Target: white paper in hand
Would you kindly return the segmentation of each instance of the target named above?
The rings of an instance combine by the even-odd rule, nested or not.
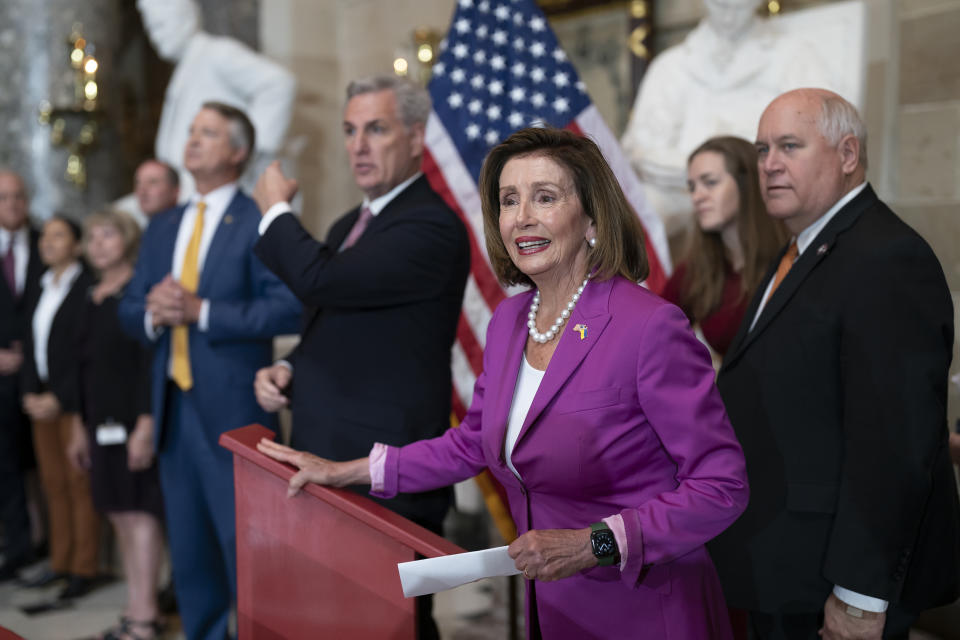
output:
[[[398,564],[398,569],[405,598],[433,593],[452,588],[487,577],[516,575],[521,572],[515,568],[513,559],[509,557],[506,546],[496,548],[407,562]]]

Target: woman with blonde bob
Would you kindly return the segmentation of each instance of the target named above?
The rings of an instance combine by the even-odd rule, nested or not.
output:
[[[147,640],[157,637],[161,630],[158,614],[156,587],[162,548],[162,499],[154,454],[154,438],[149,395],[150,356],[140,344],[122,331],[116,313],[125,286],[132,276],[140,241],[140,228],[132,217],[122,212],[108,210],[92,214],[84,220],[84,248],[89,263],[98,274],[98,282],[91,288],[78,324],[79,346],[80,415],[74,422],[68,457],[77,468],[89,470],[94,507],[108,517],[117,535],[128,589],[128,604],[118,623],[99,637],[105,640]]]
[[[597,146],[588,139],[554,128],[519,130],[490,152],[481,173],[480,190],[488,254],[502,284],[528,284],[532,288],[500,303],[488,326],[483,370],[476,383],[473,400],[462,425],[440,437],[397,448],[376,444],[369,457],[345,462],[329,461],[264,440],[258,447],[266,454],[299,467],[288,489],[293,494],[308,481],[332,485],[371,484],[373,495],[386,497],[450,485],[489,468],[505,488],[519,535],[508,551],[526,580],[528,638],[649,638],[722,639],[731,637],[722,592],[704,544],[736,519],[748,501],[744,458],[724,413],[707,350],[695,339],[682,312],[635,283],[648,273],[641,228]]]
[[[738,137],[722,136],[708,139],[692,152],[688,159],[688,187],[694,207],[695,223],[691,230],[685,255],[668,282],[662,297],[682,308],[693,325],[699,324],[708,344],[722,358],[739,329],[748,304],[771,262],[789,236],[782,224],[768,215],[760,193],[756,148],[752,143]]]

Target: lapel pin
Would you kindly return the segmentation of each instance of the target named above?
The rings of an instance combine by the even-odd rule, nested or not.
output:
[[[233,216],[228,214],[223,216],[223,220],[224,224],[229,224],[233,223]]]
[[[817,250],[817,255],[821,256],[827,253],[828,249],[828,245],[826,243],[820,245]]]
[[[581,341],[585,339],[587,334],[587,325],[583,324],[578,324],[574,326],[574,331],[578,332],[580,337]]]

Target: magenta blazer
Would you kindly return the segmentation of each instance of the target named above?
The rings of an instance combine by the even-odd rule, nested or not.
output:
[[[488,326],[483,372],[477,380],[471,407],[462,424],[441,437],[387,450],[383,496],[433,489],[466,479],[488,467],[506,489],[511,512],[521,534],[531,529],[582,528],[618,512],[623,518],[628,539],[626,567],[596,567],[560,581],[535,583],[535,603],[544,639],[637,638],[688,640],[720,640],[732,638],[723,594],[711,560],[703,545],[733,522],[748,504],[748,490],[744,459],[714,382],[715,376],[707,350],[697,340],[681,310],[621,276],[589,283],[570,318],[534,399],[513,452],[512,461],[524,480],[522,485],[505,464],[503,451],[506,427],[528,331],[526,325],[532,291],[513,296],[498,306]],[[582,339],[576,325],[585,326]],[[530,592],[528,583],[528,636]]]

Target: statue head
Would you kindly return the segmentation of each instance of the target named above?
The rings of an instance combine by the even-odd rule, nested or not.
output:
[[[137,4],[150,39],[161,58],[174,62],[180,59],[190,39],[200,28],[201,23],[199,8],[193,0],[137,0]]]
[[[716,32],[727,39],[734,40],[744,33],[753,20],[757,8],[763,0],[703,0],[707,12],[706,21]]]

